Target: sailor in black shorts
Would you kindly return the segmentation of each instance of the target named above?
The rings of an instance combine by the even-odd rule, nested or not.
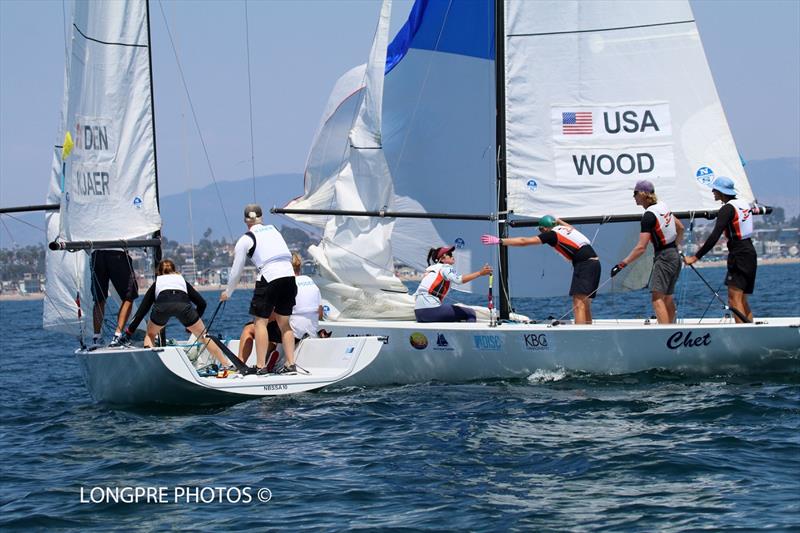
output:
[[[205,327],[201,317],[206,308],[206,301],[193,286],[178,273],[173,261],[166,259],[158,262],[156,279],[145,294],[136,314],[118,341],[119,344],[126,344],[152,306],[144,346],[149,347],[155,346],[155,338],[172,317],[178,318],[181,324],[197,337],[200,342],[204,343],[224,368],[229,363],[215,344],[204,338]]]
[[[294,348],[295,342],[289,321],[297,293],[294,271],[291,262],[291,253],[279,231],[272,225],[263,225],[262,220],[262,208],[256,204],[248,204],[244,211],[244,221],[249,230],[236,242],[233,262],[227,287],[220,297],[221,302],[227,300],[235,290],[244,268],[245,262],[249,259],[259,272],[250,306],[250,313],[254,318],[257,365],[259,369],[265,368],[268,344],[267,322],[273,316],[280,329],[287,363],[280,372],[295,372]]]
[[[691,265],[700,259],[712,249],[723,233],[727,236],[728,257],[725,283],[728,288],[728,305],[740,312],[752,323],[753,317],[747,298],[754,290],[757,266],[757,255],[751,240],[753,229],[753,208],[746,200],[736,198],[735,183],[729,178],[721,176],[716,178],[712,185],[715,200],[725,203],[718,212],[715,226],[706,241],[693,256],[685,257],[685,264]],[[739,316],[735,316],[736,322],[742,322]]]
[[[540,236],[530,237],[498,238],[491,235],[483,235],[481,239],[482,243],[487,245],[498,244],[508,246],[523,246],[547,244],[573,264],[573,272],[572,281],[569,293],[573,298],[573,308],[576,324],[592,324],[591,301],[595,296],[599,285],[601,270],[600,261],[588,238],[570,225],[550,215],[545,215],[539,219]]]
[[[109,284],[110,282],[122,300],[120,306],[116,328],[112,344],[116,344],[118,338],[132,310],[132,303],[138,296],[138,286],[130,257],[124,250],[94,250],[91,255],[91,293],[94,299],[93,316],[93,327],[94,331],[93,344],[96,348],[102,344],[102,327],[106,301],[109,294]]]

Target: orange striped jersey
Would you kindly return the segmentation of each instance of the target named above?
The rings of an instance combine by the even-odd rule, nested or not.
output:
[[[650,238],[656,251],[669,247],[674,244],[677,234],[675,219],[668,207],[664,202],[659,202],[647,208],[641,220],[641,233],[650,233]]]
[[[590,240],[576,229],[560,225],[553,227],[551,231],[546,231],[539,234],[539,237],[542,242],[551,246],[567,260],[574,263],[596,256],[596,254],[591,246]]]
[[[725,228],[725,234],[728,239],[739,240],[743,240],[751,237],[753,233],[753,217],[750,203],[742,199],[732,199],[726,203],[726,206],[731,206],[734,210],[732,218]],[[721,214],[725,206],[720,211]]]
[[[425,275],[421,281],[415,293],[415,308],[419,309],[424,308],[437,307],[441,305],[442,301],[446,296],[450,288],[451,282],[459,284],[462,283],[462,276],[458,274],[452,265],[438,263],[427,267]]]

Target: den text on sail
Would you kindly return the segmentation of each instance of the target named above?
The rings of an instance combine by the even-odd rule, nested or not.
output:
[[[76,148],[80,156],[80,162],[75,162],[72,167],[77,186],[76,190],[79,194],[89,196],[108,196],[111,192],[111,179],[110,164],[99,162],[105,159],[104,154],[111,155],[109,126],[102,123],[93,123],[79,122],[76,126]]]

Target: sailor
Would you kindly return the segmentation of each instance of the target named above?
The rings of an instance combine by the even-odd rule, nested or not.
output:
[[[175,317],[206,346],[224,368],[230,365],[218,347],[205,338],[201,338],[205,332],[205,327],[201,317],[206,307],[206,301],[197,291],[177,270],[173,260],[165,259],[158,263],[156,271],[156,279],[145,294],[141,303],[131,322],[120,337],[118,344],[125,345],[149,310],[153,308],[148,324],[144,347],[151,347],[155,345],[155,337],[171,317]]]
[[[656,197],[654,185],[649,180],[640,180],[635,184],[633,195],[636,205],[646,208],[641,220],[641,230],[638,243],[622,261],[612,268],[611,277],[615,276],[628,265],[639,258],[646,250],[648,242],[652,242],[654,249],[654,261],[650,280],[651,298],[655,314],[659,324],[675,323],[676,309],[673,297],[675,286],[681,270],[681,259],[676,246],[683,240],[684,226],[672,213],[667,205]]]
[[[453,265],[455,261],[453,256],[454,246],[448,247],[431,248],[427,256],[427,262],[429,266],[414,295],[415,299],[415,315],[418,322],[476,322],[476,315],[473,310],[465,307],[442,303],[452,283],[460,284],[467,283],[481,276],[492,274],[492,268],[486,263],[479,271],[462,275],[458,274]]]
[[[751,322],[753,317],[748,301],[747,295],[753,293],[755,283],[757,266],[757,255],[751,240],[753,232],[753,216],[752,207],[745,199],[738,199],[733,180],[719,175],[712,184],[714,199],[724,203],[718,212],[714,228],[705,242],[694,255],[685,258],[686,265],[691,265],[698,261],[714,247],[723,232],[727,238],[728,256],[725,284],[728,288],[728,305],[740,312]],[[743,322],[739,316],[735,316],[736,322]]]
[[[279,372],[283,373],[296,372],[294,353],[295,338],[289,322],[297,293],[297,287],[291,262],[291,254],[280,232],[272,225],[264,225],[262,221],[262,208],[257,204],[248,204],[244,211],[244,221],[249,230],[236,242],[233,262],[227,287],[220,297],[220,301],[226,301],[234,292],[242,273],[247,257],[256,267],[258,276],[249,311],[254,318],[255,338],[257,357],[257,368],[265,367],[268,344],[267,324],[273,313],[281,334],[287,363]]]
[[[294,270],[297,287],[296,303],[293,309],[290,319],[290,325],[297,345],[303,338],[318,337],[318,321],[323,318],[323,309],[320,290],[311,277],[301,274],[302,260],[299,254],[293,252],[291,264]],[[273,353],[277,344],[282,343],[282,336],[275,319],[270,319],[268,326],[268,333],[269,345],[267,351],[270,355],[266,365],[259,370],[260,374],[271,372],[277,359],[277,352]],[[254,322],[248,322],[241,332],[238,358],[246,363],[251,353],[255,332]]]
[[[573,275],[569,295],[572,296],[575,324],[592,324],[591,301],[595,296],[600,283],[601,267],[599,259],[591,244],[590,240],[569,224],[551,215],[545,215],[539,219],[539,236],[530,237],[498,238],[492,235],[483,235],[481,240],[484,245],[525,246],[547,244],[573,264]]]
[[[111,283],[121,299],[114,336],[109,346],[117,346],[119,337],[132,310],[133,302],[138,296],[138,285],[131,258],[124,249],[104,249],[93,251],[91,255],[90,266],[92,280],[91,285],[91,292],[94,300],[93,313],[93,347],[99,347],[103,344],[101,331],[104,318],[105,305],[109,294],[109,283]]]

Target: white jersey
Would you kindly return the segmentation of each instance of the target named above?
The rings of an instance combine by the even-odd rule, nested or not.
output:
[[[278,278],[295,276],[291,263],[291,254],[284,240],[276,228],[271,225],[256,224],[251,227],[249,231],[238,240],[235,247],[234,260],[229,277],[229,281],[225,292],[230,296],[234,292],[242,273],[246,259],[249,257],[258,270],[260,276],[268,282]]]
[[[675,219],[669,208],[665,203],[661,201],[650,206],[645,211],[654,214],[656,221],[656,225],[651,231],[651,240],[656,244],[658,249],[665,247],[670,244],[676,242],[677,234]]]
[[[163,290],[175,290],[188,293],[186,281],[181,274],[177,273],[161,275],[156,277],[155,286],[155,297],[156,299]]]
[[[742,199],[732,199],[726,203],[734,207],[734,218],[727,229],[726,234],[729,239],[743,240],[751,237],[754,229],[752,212],[750,203]]]
[[[321,304],[321,295],[319,289],[311,278],[304,275],[295,277],[297,288],[296,302],[290,317],[290,324],[296,338],[300,339],[307,335],[311,337],[317,337],[318,326],[319,308]]]

